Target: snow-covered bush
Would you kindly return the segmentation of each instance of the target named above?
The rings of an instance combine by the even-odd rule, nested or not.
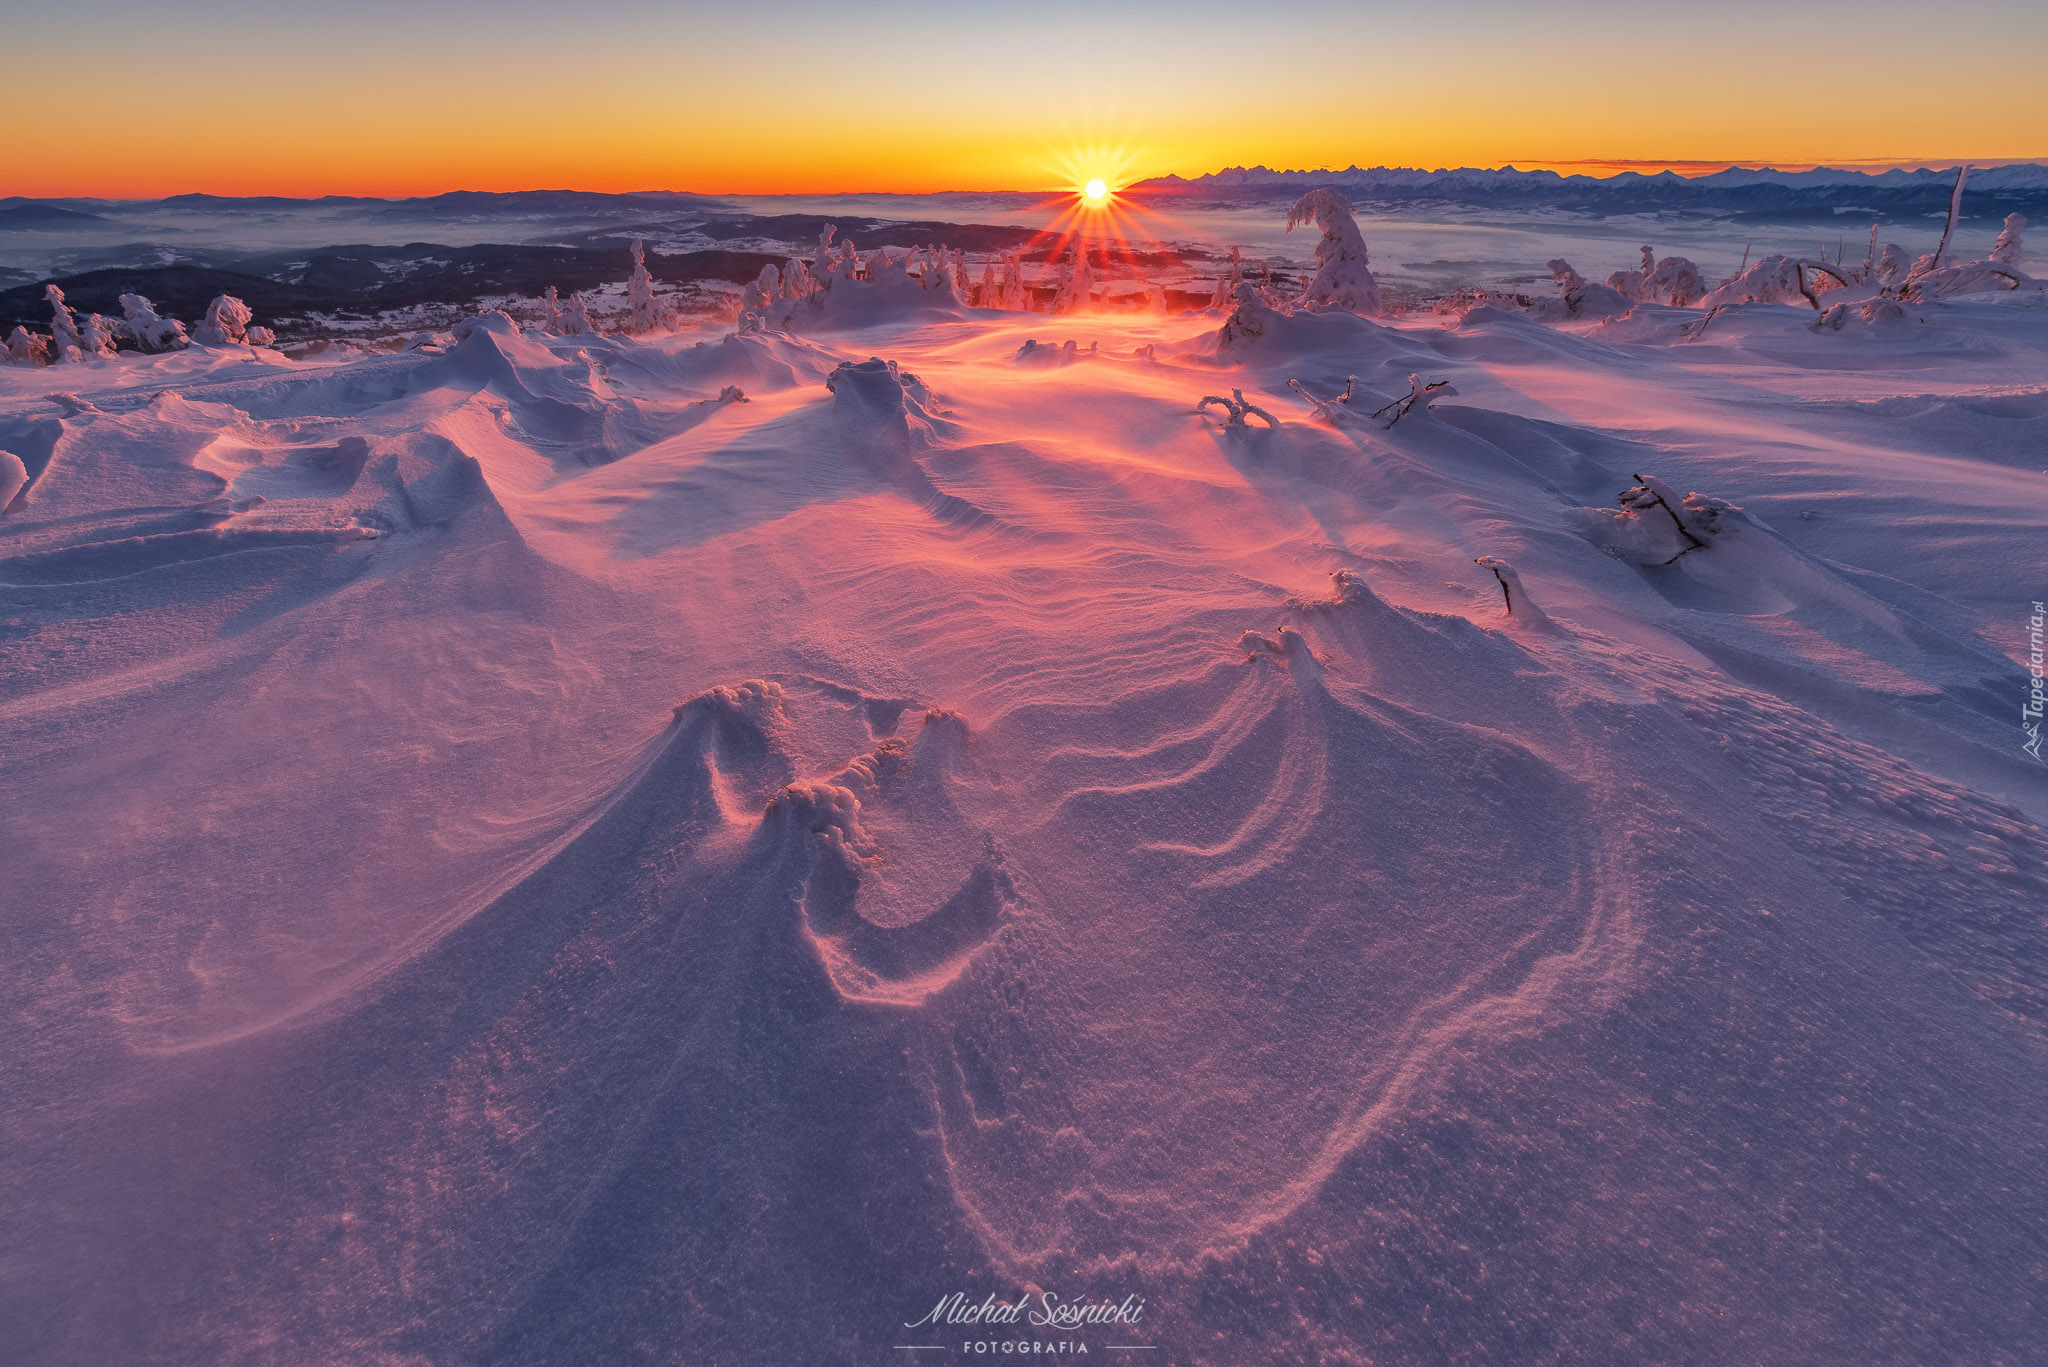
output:
[[[1269,412],[1245,400],[1242,390],[1234,388],[1229,398],[1209,395],[1203,397],[1196,406],[1195,412],[1206,417],[1208,408],[1215,407],[1223,410],[1225,427],[1248,427],[1247,418],[1258,417],[1269,430],[1278,426],[1278,422]]]
[[[1546,264],[1561,294],[1569,296],[1572,292],[1585,288],[1587,281],[1567,260],[1562,258],[1550,259]],[[1632,273],[1617,273],[1617,277],[1610,277],[1609,285],[1615,288],[1615,280],[1619,275]]]
[[[149,298],[135,294],[121,294],[118,299],[124,315],[124,329],[142,351],[153,352],[180,349],[189,345],[189,339],[182,323],[159,316]]]
[[[193,341],[210,346],[246,345],[253,346],[267,346],[275,343],[275,335],[270,329],[250,326],[253,313],[244,302],[233,296],[222,294],[210,302],[205,319],[193,335]]]
[[[580,292],[573,293],[566,304],[562,306],[556,324],[557,330],[563,335],[596,335],[600,332],[590,315],[587,304]]]
[[[1935,252],[1916,261],[1897,291],[1902,298],[1925,299],[2015,289],[2035,283],[2017,267],[2023,250],[2021,236],[2026,220],[2019,214],[2009,215],[1992,250],[1984,260],[1959,264],[1948,263],[1945,253],[1958,213],[1963,176],[1959,174],[1956,193],[1951,202],[1950,222]]]
[[[1727,502],[1695,492],[1682,497],[1656,477],[1637,474],[1637,484],[1619,493],[1618,508],[1578,510],[1587,520],[1594,539],[1609,553],[1645,566],[1666,565],[1708,546],[1723,532],[1722,514],[1741,511]]]
[[[1426,416],[1435,398],[1456,396],[1459,392],[1447,381],[1423,382],[1418,374],[1410,373],[1410,392],[1377,409],[1371,416],[1375,418],[1387,417],[1386,427],[1391,428],[1404,417],[1419,410]]]
[[[1496,296],[1484,291],[1475,291],[1474,306],[1492,306],[1524,309],[1538,321],[1550,323],[1610,317],[1626,312],[1631,306],[1631,300],[1610,285],[1590,284],[1566,259],[1556,258],[1546,263],[1560,290],[1557,299],[1532,300],[1517,296]]]
[[[1352,204],[1334,189],[1323,187],[1304,194],[1289,210],[1286,229],[1291,232],[1298,224],[1312,222],[1324,233],[1315,253],[1319,268],[1303,291],[1302,304],[1339,309],[1362,314],[1379,314],[1382,310],[1381,292],[1370,270],[1367,248],[1358,229]]]
[[[906,273],[912,276],[923,289],[936,294],[947,303],[967,303],[964,252],[952,251],[943,246],[927,246],[912,249],[905,263]]]
[[[53,359],[51,353],[51,338],[40,334],[30,332],[25,326],[17,325],[6,340],[5,357],[11,363],[32,365],[47,364]]]
[[[1631,302],[1645,302],[1689,307],[1708,292],[1694,263],[1686,258],[1674,256],[1658,260],[1649,245],[1641,247],[1641,266],[1639,270],[1615,272],[1608,277],[1606,284]]]
[[[1255,339],[1268,333],[1285,315],[1268,303],[1262,288],[1256,282],[1244,281],[1237,286],[1234,310],[1225,321],[1218,333],[1219,348],[1227,351],[1234,343]]]
[[[1356,394],[1358,377],[1354,374],[1347,376],[1346,386],[1340,394],[1327,399],[1319,398],[1298,379],[1290,378],[1287,383],[1289,388],[1293,390],[1312,406],[1313,415],[1337,426],[1342,426],[1344,420],[1355,415],[1351,407]]]
[[[1707,307],[1752,302],[1787,303],[1808,301],[1808,295],[1802,279],[1801,264],[1797,259],[1781,254],[1771,254],[1760,259],[1746,271],[1721,285],[1700,302]]]

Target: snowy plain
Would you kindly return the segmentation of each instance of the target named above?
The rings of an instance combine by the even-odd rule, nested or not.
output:
[[[1384,316],[1228,309],[1048,315],[968,306],[893,264],[752,328],[559,337],[491,315],[417,351],[326,360],[237,345],[0,370],[0,441],[29,479],[0,517],[0,798],[6,855],[0,1324],[25,1363],[874,1363],[990,1356],[972,1343],[1087,1344],[1089,1359],[1185,1364],[1453,1361],[2015,1362],[2038,1360],[2048,1248],[2048,786],[2021,727],[2048,560],[2048,299],[2038,289],[1931,300],[1824,328],[1804,302],[1634,308],[1559,324],[1494,304]],[[1068,1331],[912,1326],[949,1294],[1143,1302],[1136,1323]],[[1374,261],[1505,262],[1515,253],[1379,241]],[[1237,390],[1279,425],[1232,424],[1197,401]],[[1384,425],[1411,375],[1455,390]]]

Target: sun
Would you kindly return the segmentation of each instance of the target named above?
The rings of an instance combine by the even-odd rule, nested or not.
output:
[[[1104,180],[1097,178],[1086,182],[1081,191],[1083,201],[1092,207],[1100,207],[1108,201],[1110,191]]]

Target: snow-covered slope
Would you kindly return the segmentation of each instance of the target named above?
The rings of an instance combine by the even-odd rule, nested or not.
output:
[[[2039,1343],[2048,1129],[2048,787],[2023,745],[2029,619],[2048,590],[2048,308],[2016,291],[1816,331],[1811,309],[1744,303],[1713,318],[1656,305],[1567,332],[1491,308],[1459,320],[1277,314],[1219,347],[1220,315],[1061,317],[855,301],[791,335],[540,338],[490,319],[446,349],[321,365],[239,347],[0,372],[0,442],[29,480],[0,519],[0,796],[6,856],[0,1310],[10,1360],[34,1363],[877,1363],[957,1357],[972,1342],[1063,1342],[1154,1364],[1445,1361],[2022,1361]],[[915,1325],[949,1294],[1143,1302],[1112,1327]],[[1278,428],[1198,416],[1197,400],[1236,389]]]

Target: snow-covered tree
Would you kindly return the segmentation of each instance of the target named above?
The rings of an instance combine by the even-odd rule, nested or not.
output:
[[[559,332],[562,314],[562,307],[559,299],[557,287],[551,285],[546,288],[542,301],[543,319],[544,327],[550,332]]]
[[[189,339],[182,323],[159,316],[148,298],[135,294],[121,294],[119,300],[124,316],[124,328],[142,351],[151,352],[180,349],[188,345]]]
[[[1070,261],[1062,276],[1053,304],[1053,313],[1068,313],[1087,308],[1092,302],[1093,285],[1087,254],[1081,239],[1077,237],[1074,242]]]
[[[1366,314],[1379,314],[1382,310],[1381,293],[1370,270],[1367,248],[1358,229],[1352,205],[1334,189],[1323,187],[1304,194],[1289,210],[1286,229],[1291,232],[1297,224],[1313,222],[1324,234],[1315,251],[1318,268],[1302,294],[1302,303]]]
[[[793,257],[786,261],[778,277],[777,296],[783,299],[809,299],[818,287],[804,261]]]
[[[1032,303],[1031,294],[1023,279],[1022,248],[1015,248],[1003,255],[1001,299],[1000,308],[1012,311],[1029,311]]]
[[[562,306],[557,326],[562,335],[598,334],[599,330],[590,316],[587,304],[580,292],[573,293],[566,304]]]
[[[47,364],[52,360],[50,338],[41,334],[33,333],[23,326],[17,325],[6,340],[5,357],[11,363],[32,365]]]
[[[1896,244],[1888,243],[1884,247],[1875,264],[1871,279],[1882,286],[1894,286],[1903,283],[1911,268],[1911,263],[1904,250]]]
[[[1272,331],[1286,315],[1269,305],[1264,290],[1254,281],[1242,281],[1237,288],[1235,307],[1218,332],[1218,344],[1221,351],[1228,352],[1240,343],[1252,341]]]
[[[114,358],[117,354],[117,325],[97,313],[91,313],[80,328],[80,353],[85,358]]]
[[[627,284],[628,316],[626,330],[631,333],[644,334],[669,325],[668,312],[655,297],[652,276],[645,264],[644,242],[636,238],[631,245],[630,252],[633,265]]]
[[[781,272],[773,263],[764,265],[755,279],[744,286],[741,293],[741,307],[743,312],[758,312],[766,308],[779,297],[781,286]]]
[[[1567,296],[1585,287],[1588,281],[1564,258],[1554,258],[1545,263],[1561,293]],[[1609,286],[1615,286],[1615,277],[1610,277]]]
[[[59,362],[73,361],[81,358],[81,341],[75,313],[66,303],[63,291],[52,282],[45,286],[45,295],[52,311],[52,338],[54,346],[54,359]]]
[[[1211,307],[1220,309],[1233,306],[1237,289],[1243,278],[1241,252],[1239,247],[1233,245],[1230,250],[1230,269],[1228,274],[1219,280],[1211,300]]]
[[[2027,223],[2026,216],[2014,212],[2006,217],[2001,231],[1987,259],[1992,262],[2016,268],[2020,266],[2023,256],[2022,233]]]

